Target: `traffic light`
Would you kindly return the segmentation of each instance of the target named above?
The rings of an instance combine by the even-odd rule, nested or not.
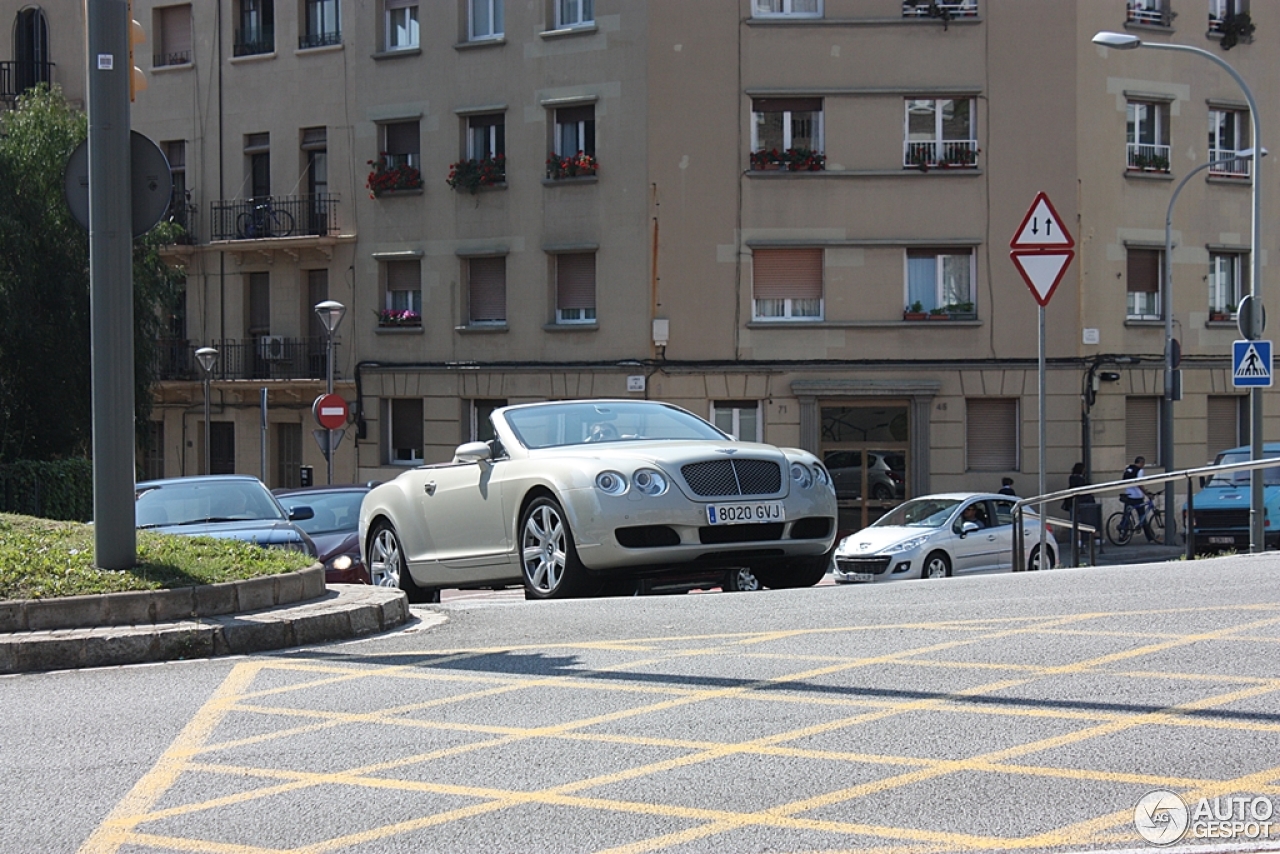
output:
[[[137,92],[147,89],[147,80],[142,70],[135,64],[134,53],[134,45],[146,43],[146,32],[140,23],[132,17],[132,0],[128,0],[128,10],[130,21],[130,29],[128,39],[129,60],[128,65],[130,76],[130,101],[134,102]]]

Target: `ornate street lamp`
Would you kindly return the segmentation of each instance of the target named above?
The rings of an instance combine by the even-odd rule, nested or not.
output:
[[[211,468],[210,464],[211,454],[211,430],[210,426],[211,410],[211,375],[218,358],[218,351],[211,347],[203,347],[195,350],[195,355],[203,371],[204,438],[203,463],[203,474],[209,474]]]
[[[346,312],[346,306],[334,300],[324,300],[313,308],[327,332],[327,344],[326,355],[327,371],[326,394],[333,394],[334,336]],[[332,430],[328,430],[326,438],[327,484],[333,484],[333,451]]]

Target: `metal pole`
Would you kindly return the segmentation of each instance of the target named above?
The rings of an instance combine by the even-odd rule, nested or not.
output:
[[[133,71],[129,61],[129,18],[126,0],[86,0],[88,51],[89,230],[93,471],[95,563],[100,568],[118,570],[132,567],[136,561],[136,535],[133,488],[135,483],[132,244],[129,78]]]
[[[327,335],[327,377],[326,390],[327,394],[333,394],[333,348],[334,330],[330,328]],[[326,429],[326,442],[327,482],[330,486],[333,481],[333,429]]]
[[[1259,340],[1263,332],[1261,293],[1261,181],[1260,170],[1263,146],[1257,104],[1249,87],[1234,68],[1212,52],[1187,45],[1141,42],[1141,47],[1194,53],[1209,59],[1227,72],[1241,88],[1249,108],[1252,138],[1251,262],[1250,294],[1251,298],[1251,327],[1245,336],[1251,340]],[[1251,472],[1250,509],[1250,551],[1257,554],[1265,549],[1264,517],[1264,471],[1260,468]],[[1250,431],[1251,461],[1263,460],[1263,388],[1253,386],[1250,390],[1251,427]]]
[[[204,396],[204,432],[203,455],[203,474],[207,475],[211,473],[211,429],[210,425],[211,413],[211,372],[206,369],[203,386]]]
[[[1038,350],[1038,384],[1039,390],[1038,415],[1039,466],[1038,495],[1046,495],[1046,387],[1045,330],[1045,306],[1040,304],[1038,312],[1039,345]],[[1048,553],[1046,543],[1045,505],[1041,503],[1037,508],[1039,528],[1039,555],[1038,559],[1040,568],[1047,568]]]
[[[267,482],[268,452],[268,440],[269,436],[268,425],[268,390],[265,386],[260,391],[260,458],[261,480],[265,483]]]

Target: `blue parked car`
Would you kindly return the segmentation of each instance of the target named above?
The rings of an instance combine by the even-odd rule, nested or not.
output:
[[[263,546],[285,548],[317,556],[316,546],[310,537],[295,522],[312,518],[313,512],[309,506],[297,506],[287,512],[261,481],[254,477],[242,475],[213,475],[145,481],[135,486],[135,516],[137,529],[185,535],[236,539],[256,543]]]
[[[1222,473],[1209,478],[1194,498],[1194,517],[1186,527],[1194,538],[1194,548],[1197,553],[1230,550],[1247,552],[1250,546],[1249,516],[1250,512],[1250,472],[1246,470]],[[1264,468],[1264,546],[1269,549],[1280,547],[1280,465]],[[1245,462],[1252,459],[1251,447],[1243,446],[1220,452],[1214,460],[1214,466]],[[1267,459],[1275,457],[1280,464],[1280,443],[1266,443],[1262,454]]]

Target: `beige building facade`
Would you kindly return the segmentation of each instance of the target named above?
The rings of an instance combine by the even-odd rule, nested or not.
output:
[[[187,269],[186,308],[174,319],[169,366],[155,413],[157,450],[140,462],[147,475],[199,474],[203,466],[202,375],[191,354],[205,344],[220,350],[212,381],[214,469],[260,474],[272,486],[295,485],[302,465],[325,471],[310,403],[325,387],[328,341],[311,307],[332,298],[348,308],[336,335],[335,384],[353,414],[334,461],[336,482],[388,479],[408,465],[448,459],[457,443],[485,436],[487,412],[503,403],[588,396],[645,397],[679,403],[739,436],[817,451],[836,473],[847,528],[863,525],[902,497],[952,489],[995,489],[1006,475],[1028,496],[1039,483],[1038,305],[1009,258],[1009,244],[1037,193],[1044,192],[1074,238],[1075,258],[1045,309],[1047,487],[1063,488],[1073,463],[1085,460],[1097,481],[1111,479],[1138,453],[1157,469],[1167,310],[1182,352],[1181,397],[1174,405],[1176,467],[1201,464],[1219,449],[1248,441],[1246,398],[1230,381],[1235,308],[1249,291],[1251,165],[1238,162],[1201,171],[1182,188],[1173,217],[1172,300],[1161,295],[1165,213],[1175,186],[1198,166],[1251,143],[1254,136],[1241,88],[1207,59],[1172,52],[1104,50],[1089,40],[1102,29],[1219,53],[1260,93],[1280,84],[1280,8],[1234,0],[973,0],[932,4],[884,0],[446,0],[234,0],[190,3],[134,0],[133,12],[150,37],[138,62],[149,82],[133,106],[133,126],[161,144],[180,178],[173,213],[189,225],[190,239],[170,254]],[[83,37],[55,3],[10,6],[16,29],[42,14],[56,82],[83,98]],[[1257,32],[1224,52],[1222,37],[1248,12]],[[1264,224],[1280,214],[1276,182],[1264,179]],[[1264,105],[1262,139],[1280,139]],[[1263,227],[1263,274],[1274,230]]]

